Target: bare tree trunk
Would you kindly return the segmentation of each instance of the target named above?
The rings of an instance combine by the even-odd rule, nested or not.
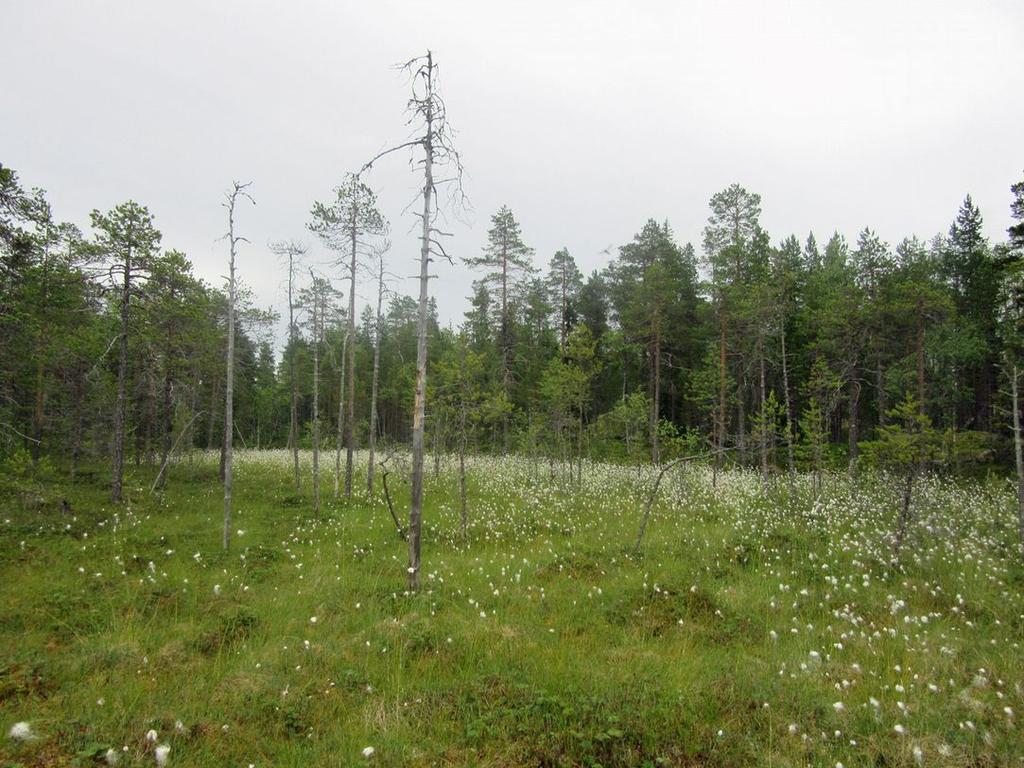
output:
[[[344,441],[345,407],[346,376],[347,362],[347,351],[349,342],[348,328],[343,335],[342,346],[338,410],[334,476],[334,499],[339,498],[341,489],[341,454]]]
[[[167,465],[169,458],[173,428],[173,412],[171,406],[172,380],[169,362],[165,362],[165,368],[162,395],[162,405],[164,426],[161,444],[161,469]],[[157,480],[164,478],[162,470]],[[163,487],[162,482],[155,487]]]
[[[1013,364],[1011,371],[1011,387],[1013,414],[1013,424],[1015,459],[1017,478],[1017,500],[1019,533],[1021,550],[1024,554],[1024,450],[1022,450],[1022,437],[1019,395],[1019,373],[1017,365]]]
[[[80,365],[75,367],[74,382],[74,390],[76,401],[80,407],[75,409],[75,414],[71,450],[70,477],[73,481],[76,477],[79,459],[81,453],[82,437],[84,426],[85,398],[85,390],[84,373]]]
[[[346,452],[345,497],[351,499],[353,487],[354,428],[355,412],[355,301],[357,248],[358,200],[357,188],[359,176],[352,176],[353,191],[351,204],[350,241],[351,248],[350,261],[349,321],[348,336],[350,341],[347,352],[348,356],[348,392],[347,415],[345,424]]]
[[[717,477],[722,465],[726,440],[727,408],[726,395],[727,391],[726,380],[727,358],[727,334],[724,313],[721,309],[720,323],[719,372],[718,413],[717,424],[717,441],[713,475],[713,487],[717,487]]]
[[[237,243],[244,238],[234,235],[234,219],[235,205],[239,195],[252,199],[244,190],[249,184],[240,184],[236,181],[227,196],[227,203],[229,223],[228,237],[230,249],[229,266],[229,281],[225,401],[224,476],[224,508],[223,547],[225,551],[230,547],[232,527],[233,459],[233,439],[234,433],[233,410],[234,366],[235,348],[235,316],[236,294],[235,261]]]
[[[881,362],[877,360],[875,374],[875,384],[877,392],[877,402],[879,426],[884,426],[887,418],[888,405],[884,383],[884,373]]]
[[[425,111],[426,131],[423,142],[424,150],[424,177],[417,336],[417,369],[414,402],[412,441],[412,484],[408,538],[409,550],[408,587],[410,591],[418,591],[420,583],[421,531],[423,484],[425,398],[427,351],[428,296],[431,237],[432,195],[434,186],[433,175],[433,122],[434,116],[433,93],[433,74],[432,54],[427,52],[427,89]]]
[[[445,120],[445,108],[436,91],[436,70],[431,53],[428,49],[426,56],[414,58],[403,67],[411,73],[415,83],[409,108],[415,118],[422,118],[424,127],[422,136],[381,153],[363,168],[369,167],[379,157],[405,147],[422,147],[424,154],[423,164],[424,174],[421,242],[417,331],[417,364],[412,431],[412,476],[409,518],[407,584],[409,591],[417,591],[420,585],[422,512],[423,506],[425,399],[429,305],[429,269],[432,247],[447,257],[440,243],[431,236],[444,234],[433,227],[434,160],[455,165],[457,174],[453,181],[461,186],[462,165],[457,152],[452,145],[450,131]]]
[[[851,478],[856,476],[859,445],[859,400],[861,385],[858,376],[858,365],[853,363],[849,385],[848,412],[848,456],[849,462],[848,467]]]
[[[747,462],[746,417],[746,413],[745,409],[746,405],[745,397],[746,393],[746,372],[743,358],[741,355],[739,377],[737,388],[737,449],[741,466],[745,466]]]
[[[463,542],[467,541],[467,524],[468,520],[467,507],[465,464],[466,426],[465,419],[466,407],[464,403],[460,414],[459,466],[460,517],[461,523],[461,533]]]
[[[767,421],[766,396],[766,376],[763,333],[762,328],[762,335],[758,342],[759,362],[759,386],[761,433],[759,437],[760,462],[763,482],[767,483],[769,476],[769,466],[768,455],[769,433]]]
[[[314,277],[313,296],[313,393],[312,410],[312,476],[313,510],[314,514],[319,514],[320,506],[319,447],[319,359],[321,312],[320,302]]]
[[[112,488],[112,502],[119,502],[122,498],[125,428],[126,430],[126,390],[128,347],[128,339],[132,257],[131,246],[128,247],[124,267],[124,277],[121,295],[120,317],[121,325],[119,343],[119,353],[117,387],[117,395],[114,418],[113,473]]]
[[[382,330],[382,305],[384,290],[384,265],[383,256],[381,256],[379,266],[377,303],[375,321],[375,334],[374,341],[370,412],[368,443],[369,453],[369,461],[367,477],[367,488],[368,496],[372,497],[374,482],[375,454],[378,425],[377,408],[378,391],[379,387],[380,353]]]
[[[295,359],[296,343],[294,312],[294,266],[295,252],[288,252],[288,299],[289,321],[289,374],[290,396],[290,446],[292,450],[294,479],[296,495],[301,492],[301,480],[299,460],[299,447],[298,394]]]
[[[924,352],[925,333],[923,303],[923,298],[919,296],[917,300],[917,323],[916,346],[917,388],[917,393],[919,412],[923,416],[926,412],[925,361]]]
[[[212,451],[214,444],[214,439],[216,420],[216,405],[219,400],[220,394],[220,378],[216,374],[211,385],[210,406],[209,417],[207,423],[207,450]]]
[[[40,458],[43,432],[44,406],[45,399],[44,380],[44,367],[43,356],[39,355],[36,362],[36,375],[35,398],[33,413],[33,441],[31,441],[31,456],[34,464],[38,464]],[[36,340],[37,350],[42,342],[40,338]]]
[[[199,412],[194,414],[186,426],[180,432],[167,454],[155,480],[150,490],[151,493],[164,486],[166,477],[166,471],[171,456],[176,449],[183,436],[189,432],[193,423],[203,412]]]
[[[650,417],[650,433],[652,445],[652,464],[660,464],[659,422],[660,418],[661,358],[661,332],[660,327],[655,330],[653,343],[652,398]]]
[[[894,544],[893,565],[898,562],[902,547],[910,522],[910,508],[913,485],[917,468],[916,464],[910,463],[907,468],[895,542]]]
[[[791,397],[789,388],[785,325],[781,325],[781,349],[782,371],[786,417],[787,463],[788,471],[791,479],[795,472],[794,449],[794,432]]]

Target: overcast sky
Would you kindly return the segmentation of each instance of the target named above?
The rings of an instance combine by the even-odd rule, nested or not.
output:
[[[903,236],[944,233],[967,192],[981,208],[990,238],[1003,241],[1009,221],[1009,185],[1024,176],[1024,2],[861,1],[546,2],[300,2],[5,0],[0,4],[0,162],[18,171],[25,185],[47,188],[57,216],[87,228],[89,211],[133,199],[150,207],[166,246],[187,251],[199,275],[220,285],[226,256],[223,192],[233,179],[251,182],[257,205],[238,214],[238,229],[253,242],[241,251],[239,270],[263,305],[282,306],[281,270],[266,245],[269,239],[304,238],[321,264],[331,258],[305,229],[313,200],[329,198],[333,185],[386,145],[403,139],[407,83],[391,66],[432,48],[441,67],[442,88],[466,167],[466,190],[474,208],[451,227],[450,254],[479,254],[492,213],[503,203],[511,206],[540,265],[565,245],[586,273],[608,262],[601,250],[627,242],[649,217],[670,220],[679,241],[699,245],[711,195],[735,181],[762,195],[762,223],[774,240],[813,230],[821,243],[836,229],[852,241],[868,225],[894,246]],[[402,212],[417,188],[405,155],[380,162],[370,180],[393,227],[392,270],[412,276],[417,252],[413,217]],[[441,263],[432,286],[444,321],[461,321],[473,275]]]

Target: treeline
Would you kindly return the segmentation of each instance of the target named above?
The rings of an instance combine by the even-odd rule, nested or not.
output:
[[[493,215],[484,251],[462,262],[477,275],[469,311],[458,328],[441,327],[431,299],[428,324],[427,445],[435,451],[520,451],[578,465],[579,456],[662,462],[684,453],[705,452],[770,473],[790,468],[854,466],[907,401],[941,438],[944,462],[964,466],[1011,460],[1012,410],[1006,393],[1018,350],[1019,273],[1024,251],[1024,187],[1024,181],[1011,187],[1012,226],[1006,243],[990,243],[983,234],[981,213],[967,196],[945,235],[888,244],[867,227],[850,243],[842,235],[772,238],[760,224],[760,197],[735,184],[713,196],[700,250],[677,241],[668,224],[649,220],[600,270],[584,276],[567,248],[540,258],[508,207]],[[70,468],[111,455],[120,399],[124,400],[126,461],[163,464],[174,449],[223,447],[227,299],[222,291],[194,277],[186,255],[164,247],[149,210],[133,201],[91,216],[90,234],[56,219],[41,189],[25,189],[12,169],[0,168],[0,452],[56,459]],[[407,444],[412,426],[417,354],[417,300],[388,290],[386,224],[375,210],[372,195],[353,177],[341,184],[331,205],[314,205],[309,229],[344,258],[334,282],[302,265],[303,247],[277,243],[289,287],[289,333],[279,358],[270,341],[275,318],[240,292],[235,337],[234,446],[367,446],[371,433],[384,443]],[[373,284],[375,301],[354,318],[353,278]]]

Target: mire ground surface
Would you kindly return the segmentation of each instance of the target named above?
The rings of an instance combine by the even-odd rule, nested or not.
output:
[[[764,487],[756,474],[730,470],[713,485],[705,467],[682,468],[665,481],[640,556],[630,554],[653,473],[649,470],[588,463],[577,486],[558,469],[520,458],[475,458],[469,465],[469,535],[461,537],[454,461],[428,472],[422,592],[404,594],[406,554],[380,493],[365,495],[365,463],[357,465],[358,491],[350,501],[335,501],[328,472],[319,516],[311,511],[308,463],[297,495],[285,452],[242,452],[237,456],[235,538],[231,552],[221,552],[222,495],[212,457],[174,466],[166,493],[150,494],[152,470],[135,470],[123,505],[110,505],[103,470],[74,482],[7,467],[0,483],[0,766],[104,765],[110,749],[121,766],[155,765],[154,746],[167,745],[167,766],[837,766],[1024,766],[1024,567],[1016,546],[1012,488],[1003,480],[965,484],[929,478],[915,495],[916,521],[898,566],[890,564],[899,486],[883,477],[828,477],[819,498],[805,476]],[[409,490],[396,471],[388,478],[400,515],[405,513]],[[24,720],[35,738],[12,740],[7,732]]]

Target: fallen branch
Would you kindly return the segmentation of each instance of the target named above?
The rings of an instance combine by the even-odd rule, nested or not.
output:
[[[736,449],[729,448],[677,458],[667,463],[662,466],[657,476],[653,487],[647,501],[635,545],[632,554],[638,555],[650,516],[662,479],[669,470],[680,464],[694,460],[712,457]]]
[[[389,456],[382,460],[379,464],[381,470],[382,484],[387,505],[391,516],[395,524],[399,536],[403,541],[407,540],[405,529],[402,526],[395,512],[392,500],[390,494],[387,479],[390,473],[387,467],[387,463],[393,456]]]
[[[159,472],[152,485],[150,492],[153,493],[159,484],[169,463],[171,458],[174,454],[180,441],[189,428],[199,416],[204,414],[204,411],[198,411],[180,431],[167,456],[161,467]]]

